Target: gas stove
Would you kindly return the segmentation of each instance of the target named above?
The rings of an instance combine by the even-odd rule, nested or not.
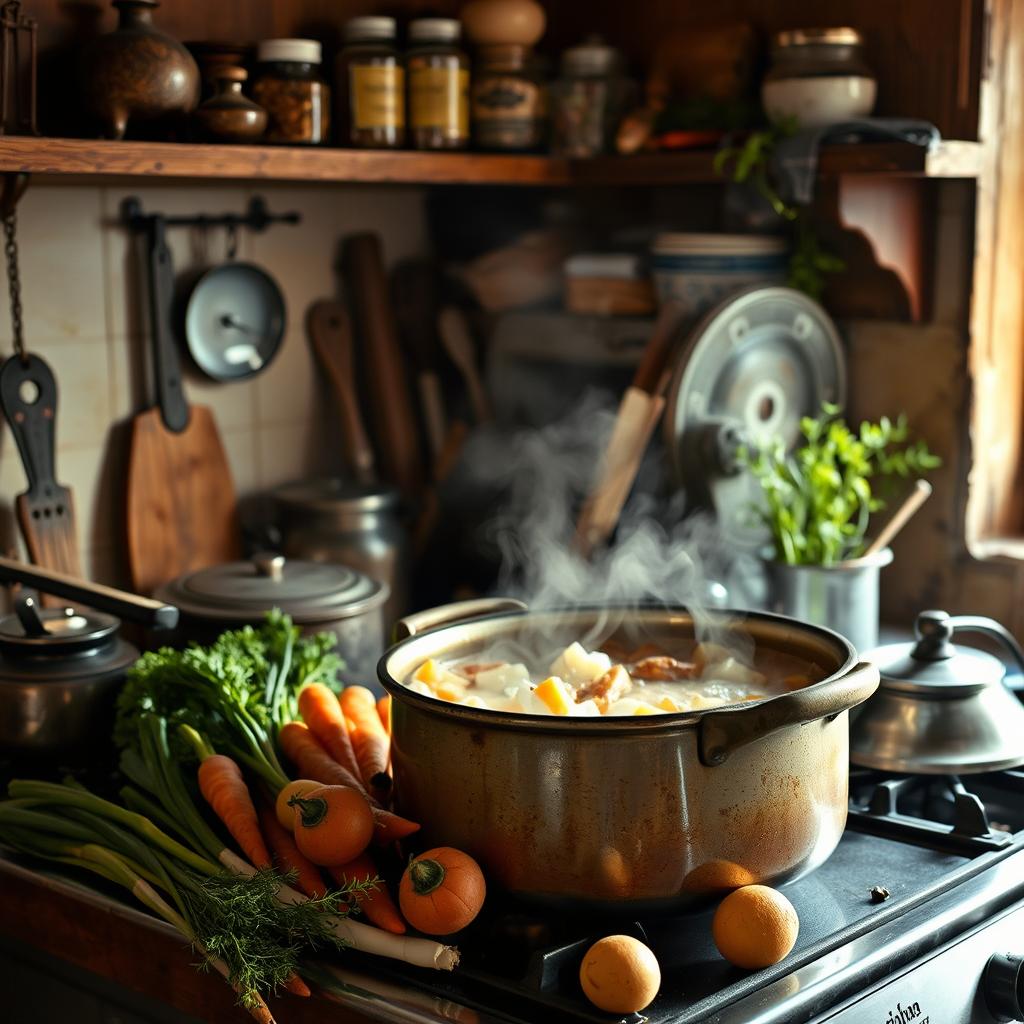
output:
[[[732,967],[719,956],[710,937],[713,908],[669,919],[634,921],[558,919],[500,907],[459,939],[464,960],[450,977],[345,953],[342,964],[320,965],[315,979],[332,998],[382,1020],[408,1022],[453,1021],[468,1024],[558,1022],[652,1024],[786,1024],[799,1021],[845,1024],[985,1024],[1024,1017],[1024,770],[962,777],[893,776],[853,769],[850,782],[850,811],[846,831],[831,858],[811,874],[783,887],[800,916],[800,934],[794,951],[779,965],[752,973]],[[650,945],[662,966],[661,993],[642,1015],[618,1017],[595,1010],[581,995],[577,972],[584,952],[600,935],[630,933]]]

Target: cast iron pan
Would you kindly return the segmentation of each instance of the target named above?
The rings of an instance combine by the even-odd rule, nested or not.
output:
[[[253,264],[242,262],[229,262],[204,271],[192,287],[183,306],[183,332],[191,357],[200,370],[212,379],[220,381],[240,380],[258,374],[272,361],[280,347],[286,324],[285,299],[276,283],[264,270]]]

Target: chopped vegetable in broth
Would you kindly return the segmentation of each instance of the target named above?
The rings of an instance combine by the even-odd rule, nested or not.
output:
[[[671,656],[650,644],[629,653],[618,649],[589,651],[576,641],[564,649],[542,674],[519,662],[477,660],[446,664],[434,658],[423,662],[406,683],[414,692],[469,707],[519,713],[576,717],[626,716],[690,712],[765,698],[809,684],[813,680],[807,675],[788,671],[774,679],[746,664],[724,647],[708,643],[696,645],[690,661]]]

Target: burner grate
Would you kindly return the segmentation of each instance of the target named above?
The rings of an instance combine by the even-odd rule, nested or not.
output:
[[[969,854],[1005,848],[1014,842],[1012,826],[991,818],[986,803],[975,789],[984,791],[984,777],[978,776],[971,780],[971,789],[957,776],[890,776],[868,771],[853,771],[851,775],[850,824],[878,834],[961,853]],[[1024,794],[1024,772],[1003,772],[998,775],[999,788]],[[994,799],[992,811],[1000,806],[999,799]]]

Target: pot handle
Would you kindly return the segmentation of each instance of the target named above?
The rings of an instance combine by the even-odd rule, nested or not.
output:
[[[0,583],[19,583],[68,600],[99,609],[122,618],[156,629],[174,629],[178,623],[179,613],[176,607],[154,600],[38,566],[30,565],[0,556]]]
[[[453,603],[411,614],[402,618],[395,624],[393,640],[395,643],[433,628],[468,620],[503,611],[526,611],[527,605],[519,600],[508,598],[481,598]]]
[[[824,686],[814,685],[796,690],[761,704],[706,713],[700,721],[698,742],[700,761],[708,767],[722,764],[734,752],[747,744],[791,726],[804,724],[822,719],[831,719],[868,699],[879,686],[880,676],[876,665],[862,661],[845,675]]]

